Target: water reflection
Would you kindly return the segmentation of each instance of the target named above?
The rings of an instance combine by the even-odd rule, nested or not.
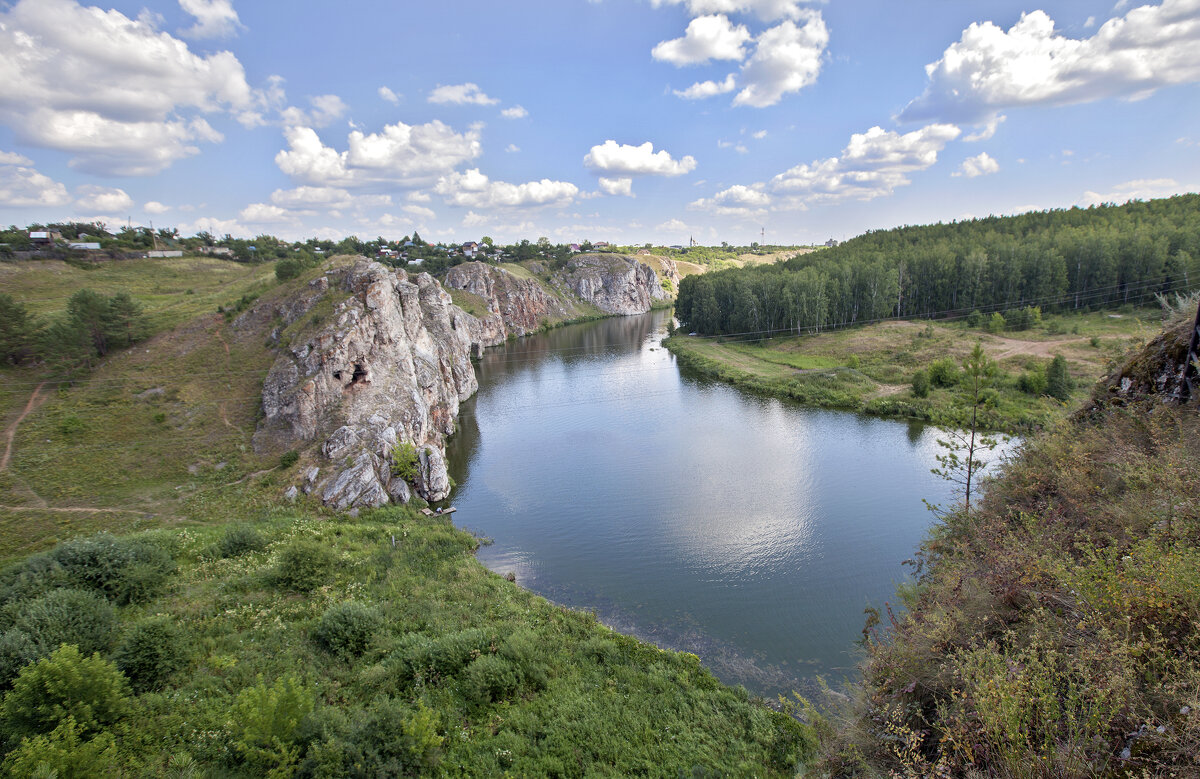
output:
[[[916,424],[808,409],[681,374],[661,344],[666,311],[563,328],[488,351],[479,362],[480,393],[465,406],[449,452],[458,522],[494,540],[478,557],[497,572],[514,572],[522,584],[558,602],[594,611],[610,625],[673,648],[695,652],[723,678],[766,694],[804,687],[818,673],[836,677],[851,670],[864,607],[889,601],[930,519],[920,499],[948,501],[948,486],[928,473],[938,451],[935,429]]]

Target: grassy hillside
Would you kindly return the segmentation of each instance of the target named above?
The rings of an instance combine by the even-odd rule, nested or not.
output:
[[[947,359],[957,366],[978,341],[1004,372],[986,416],[991,427],[1015,431],[1043,425],[1063,415],[1067,406],[1043,394],[1023,390],[1019,385],[1022,375],[1044,372],[1048,361],[1061,353],[1076,384],[1073,403],[1085,397],[1090,388],[1132,344],[1143,342],[1160,325],[1161,310],[1127,308],[1117,311],[1046,317],[1041,325],[1028,331],[992,333],[961,322],[894,321],[809,335],[748,341],[735,338],[690,337],[679,332],[665,342],[686,368],[747,388],[821,407],[851,409],[884,416],[923,419],[941,423],[960,422],[963,413],[954,383],[932,384],[927,397],[916,397],[912,386],[914,374]]]
[[[263,377],[274,358],[275,307],[323,269],[277,285],[270,270],[210,261],[190,279],[168,262],[87,270],[54,265],[64,297],[76,289],[131,290],[157,322],[152,338],[106,357],[98,369],[72,385],[46,384],[36,368],[0,369],[5,426],[14,425],[11,457],[0,479],[0,646],[0,775],[115,776],[674,776],[684,775],[790,776],[814,746],[809,729],[718,681],[691,655],[664,651],[608,630],[589,615],[562,609],[487,571],[472,555],[478,540],[441,519],[427,519],[406,508],[379,510],[351,520],[304,501],[285,505],[279,495],[303,465],[256,456],[251,447]],[[62,309],[33,266],[7,270],[20,291],[43,290],[40,313]],[[292,327],[314,326],[306,316]]]
[[[831,776],[968,776],[983,777],[1196,776],[1200,768],[1200,427],[1194,403],[1182,408],[1153,395],[1113,400],[1121,376],[1156,376],[1169,367],[1162,355],[1184,352],[1195,302],[1190,312],[1103,384],[1078,416],[1027,442],[1020,456],[988,488],[982,505],[943,517],[922,547],[918,583],[898,593],[909,610],[902,618],[883,614],[885,632],[869,625],[864,678],[837,715],[823,721],[823,770]]]

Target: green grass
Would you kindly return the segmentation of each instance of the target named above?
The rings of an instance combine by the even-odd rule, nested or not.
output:
[[[993,335],[959,322],[894,321],[809,335],[774,338],[756,342],[675,335],[665,343],[686,368],[745,388],[821,407],[849,409],[882,416],[920,419],[942,424],[961,424],[965,414],[955,388],[934,388],[926,398],[914,398],[910,386],[913,373],[944,357],[960,362],[977,341],[998,362],[1004,374],[997,386],[999,392],[988,410],[987,425],[1002,430],[1019,431],[1041,426],[1064,415],[1065,407],[1051,398],[1028,395],[1016,387],[1020,374],[1046,364],[1056,353],[1064,355],[1077,388],[1072,403],[1085,399],[1089,386],[1112,368],[1118,356],[1156,331],[1161,314],[1158,309],[1133,309],[1116,312],[1094,312],[1080,315],[1048,316],[1037,329]]]
[[[447,287],[446,290],[449,293],[454,304],[468,313],[478,318],[483,318],[489,315],[488,305],[486,300],[479,296],[464,290]]]

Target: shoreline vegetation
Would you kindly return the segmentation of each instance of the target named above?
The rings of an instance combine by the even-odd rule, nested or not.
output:
[[[999,365],[1001,373],[982,410],[982,428],[1021,435],[1053,423],[1086,397],[1092,384],[1106,374],[1130,347],[1142,343],[1161,325],[1162,309],[1126,306],[1114,310],[1041,317],[1037,326],[1018,332],[989,332],[986,326],[972,326],[966,321],[895,320],[804,335],[758,339],[684,334],[679,328],[663,342],[685,370],[747,390],[816,407],[858,412],[887,418],[910,419],[945,426],[964,425],[970,413],[956,391],[962,361],[977,342]],[[1063,356],[1072,388],[1063,401],[1048,394],[1047,373],[1055,357]]]

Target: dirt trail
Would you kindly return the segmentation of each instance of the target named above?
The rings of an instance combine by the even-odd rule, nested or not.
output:
[[[984,344],[987,351],[992,352],[989,356],[998,360],[1020,355],[1026,356],[1049,357],[1061,347],[1071,344],[1088,341],[1088,337],[1083,337],[1045,341],[1027,341],[1008,338],[1000,336],[991,336],[995,341]]]
[[[5,449],[3,454],[0,458],[0,472],[7,470],[9,465],[15,435],[20,424],[29,414],[43,403],[47,397],[42,395],[42,390],[47,382],[43,381],[34,390],[21,413],[4,431],[5,439]]]
[[[38,511],[72,513],[123,513],[128,514],[149,515],[145,511],[129,509],[105,508],[77,507],[24,506],[14,506],[0,505],[0,510],[15,511]]]

